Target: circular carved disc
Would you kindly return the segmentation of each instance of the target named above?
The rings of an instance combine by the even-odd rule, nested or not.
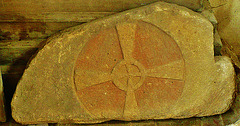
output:
[[[105,29],[99,32],[97,36],[92,37],[90,41],[85,46],[81,51],[76,62],[74,78],[76,89],[79,99],[86,110],[92,115],[98,117],[112,117],[119,118],[123,117],[133,118],[140,114],[155,112],[160,111],[162,107],[166,107],[172,105],[180,96],[183,90],[184,84],[184,62],[181,51],[173,38],[157,27],[151,24],[141,21],[135,21],[133,22],[129,22],[117,24],[116,27]]]

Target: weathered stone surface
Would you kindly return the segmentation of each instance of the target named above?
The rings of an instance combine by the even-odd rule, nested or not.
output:
[[[207,111],[219,111],[220,109],[225,110],[229,109],[232,106],[227,106],[227,104],[231,105],[233,102],[234,93],[225,93],[228,92],[234,92],[236,88],[235,85],[235,72],[233,66],[232,62],[231,64],[231,59],[225,56],[216,56],[215,58],[217,69],[217,73],[215,73],[217,77],[215,85],[211,85],[214,90],[215,88],[215,91],[212,91],[212,98],[216,101],[213,103],[208,105],[212,109]],[[216,92],[220,92],[217,95],[216,94],[215,96]],[[222,105],[219,105],[220,104]],[[224,104],[226,105],[223,105]]]
[[[227,125],[225,126],[239,126],[240,124],[240,120],[239,120],[233,124]]]
[[[221,51],[223,46],[223,44],[219,35],[217,29],[215,29],[214,36],[214,54],[217,55],[221,55]]]
[[[204,10],[200,13],[209,20],[213,25],[217,25],[218,22],[217,21],[216,17],[215,17],[213,12],[209,10]]]
[[[230,57],[234,65],[236,65],[239,69],[240,67],[240,62],[238,58],[238,57],[234,51],[233,47],[228,43],[225,41],[223,41],[223,46],[221,50],[221,54],[224,56]]]
[[[2,75],[1,70],[1,66],[0,69],[0,122],[5,122],[6,120],[5,110],[4,103],[4,97],[3,86]]]
[[[25,124],[31,124],[51,122],[70,123],[96,123],[111,120],[136,120],[153,119],[186,118],[196,116],[205,116],[223,113],[228,110],[232,100],[235,86],[234,83],[226,83],[225,80],[229,80],[233,75],[228,78],[219,78],[215,73],[219,71],[219,75],[224,75],[225,68],[221,68],[215,63],[213,47],[213,27],[211,23],[201,15],[186,8],[175,5],[162,2],[157,3],[124,12],[102,19],[98,20],[63,31],[62,33],[54,36],[48,40],[48,44],[33,58],[25,72],[18,85],[12,101],[12,114],[14,119],[18,122]]]
[[[197,10],[201,10],[202,8],[202,0],[160,0],[163,1],[171,3],[174,3],[179,5],[184,6],[197,11]]]
[[[218,23],[218,28],[219,34],[224,41],[225,41],[231,45],[233,49],[233,52],[240,58],[240,18],[240,4],[239,0],[209,0],[210,3],[212,7],[214,13],[217,19]]]

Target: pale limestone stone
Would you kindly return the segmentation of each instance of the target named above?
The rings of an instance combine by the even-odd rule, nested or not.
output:
[[[218,22],[217,21],[216,17],[215,17],[213,12],[209,10],[204,10],[200,13],[210,21],[213,23],[211,24],[217,25]]]
[[[215,15],[218,22],[218,28],[219,34],[223,40],[233,47],[233,51],[239,58],[240,54],[240,14],[240,4],[239,0],[209,0],[210,3],[212,7],[212,9]]]
[[[189,8],[197,11],[202,9],[202,0],[161,0],[163,1],[176,4],[187,7]]]
[[[214,102],[211,104],[209,104],[209,108],[211,108],[211,110],[205,107],[206,111],[212,111],[219,112],[219,110],[225,111],[229,109],[231,104],[232,104],[234,99],[233,99],[235,94],[234,93],[236,91],[235,78],[235,71],[232,63],[230,58],[225,56],[216,56],[215,58],[217,69],[216,75],[217,77],[215,84],[216,85],[212,85],[214,90],[211,93],[212,99],[216,102]],[[229,94],[226,92],[233,92],[233,93]],[[214,95],[214,94],[218,94],[219,95]],[[222,105],[219,105],[220,104]]]

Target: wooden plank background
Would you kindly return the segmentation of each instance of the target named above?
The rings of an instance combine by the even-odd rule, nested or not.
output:
[[[155,2],[160,0],[1,0],[0,8],[1,7],[0,13],[11,12],[15,12],[17,15],[17,12],[26,13],[32,13],[53,12],[117,12],[138,7],[144,5]],[[181,5],[183,5],[192,9],[198,9],[201,7],[200,0],[162,0],[160,1],[164,1],[174,3]]]
[[[160,0],[1,0],[0,7],[0,22],[85,22],[89,21],[115,13],[145,5],[155,2]],[[178,5],[183,5],[194,10],[199,10],[201,7],[201,0],[161,0],[164,1],[180,4]]]
[[[35,53],[42,41],[43,41],[51,35],[64,29],[74,26],[99,18],[113,14],[122,11],[138,7],[149,4],[160,0],[157,0],[93,0],[1,0],[0,7],[0,65],[3,70],[3,74],[21,74],[29,58]],[[200,10],[202,6],[201,4],[201,0],[165,0],[163,1],[180,4],[195,10]]]

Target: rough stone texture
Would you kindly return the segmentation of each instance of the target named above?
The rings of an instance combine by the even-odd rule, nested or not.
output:
[[[239,69],[240,67],[240,62],[238,58],[238,57],[234,51],[234,49],[231,45],[224,41],[223,40],[223,45],[221,50],[221,54],[224,56],[226,56],[230,57],[234,65],[236,65]]]
[[[213,27],[211,23],[201,15],[186,8],[175,5],[162,2],[157,3],[124,12],[69,29],[49,39],[46,46],[33,58],[20,81],[18,85],[12,101],[12,113],[13,117],[16,121],[24,124],[49,123],[59,122],[62,123],[96,123],[111,120],[136,120],[153,119],[186,118],[196,116],[205,116],[223,113],[228,110],[232,102],[233,96],[235,89],[234,83],[226,83],[233,75],[228,78],[218,78],[216,72],[223,76],[226,70],[215,63],[213,47]],[[227,64],[229,69],[233,69]]]
[[[204,10],[200,13],[209,20],[213,25],[217,25],[218,22],[217,21],[216,17],[215,17],[213,12],[209,10]]]
[[[0,122],[5,122],[6,120],[5,109],[4,105],[5,107],[4,102],[4,97],[3,86],[2,75],[1,70],[1,66],[0,69]]]
[[[213,24],[214,28],[214,54],[218,56],[221,55],[221,50],[223,45],[221,41],[221,39],[217,30],[217,23],[218,23],[215,17],[213,12],[207,9],[205,10],[204,10],[200,13],[205,17]]]
[[[238,57],[240,57],[240,17],[240,4],[239,0],[209,0],[210,3],[212,7],[214,13],[217,19],[218,23],[218,28],[219,34],[223,40],[230,44],[233,48],[233,52],[237,54]]]
[[[215,55],[221,55],[221,52],[223,44],[217,30],[215,28],[214,39],[214,51]]]
[[[217,69],[217,73],[215,73],[217,77],[216,82],[217,85],[212,85],[215,90],[215,91],[210,92],[212,93],[211,97],[217,101],[209,105],[209,107],[212,109],[208,111],[213,111],[213,110],[217,111],[220,109],[226,109],[227,105],[234,103],[232,98],[234,97],[235,93],[229,94],[225,92],[234,92],[236,88],[235,83],[235,73],[233,65],[230,58],[225,56],[216,56],[215,58]],[[219,91],[218,95],[215,95],[217,91],[218,93]],[[229,109],[232,106],[228,106]],[[218,105],[221,104],[221,106]]]
[[[201,10],[202,8],[202,0],[160,0],[163,1],[171,3],[174,3],[179,5],[184,6],[197,11],[197,10]],[[154,0],[156,1],[158,0]]]
[[[225,126],[239,126],[240,124],[240,120],[239,120],[233,124],[227,125]]]

